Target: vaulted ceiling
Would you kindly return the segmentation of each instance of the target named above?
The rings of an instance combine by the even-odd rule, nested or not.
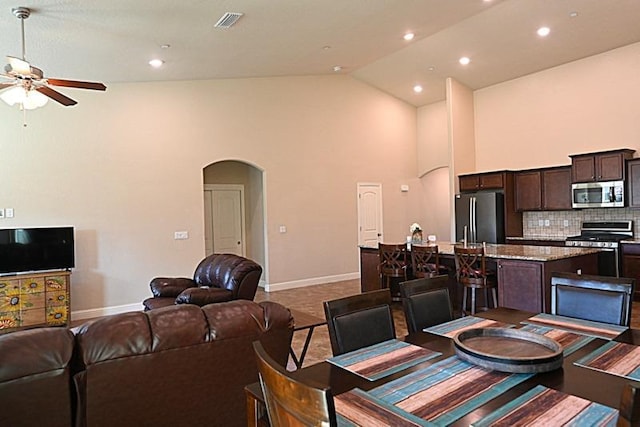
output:
[[[214,1],[192,0],[43,0],[32,4],[4,4],[0,14],[0,54],[21,57],[20,21],[10,12],[12,7],[24,6],[32,9],[32,15],[25,22],[27,60],[44,70],[46,76],[70,79],[101,81],[105,83],[333,74],[348,74],[416,106],[424,105],[444,99],[446,77],[452,77],[472,89],[481,88],[640,41],[640,0],[218,0]],[[227,12],[244,13],[231,28],[215,28],[215,23]],[[164,65],[156,70],[147,64],[153,58],[163,59]],[[552,32],[546,37],[537,36],[536,29],[546,25]],[[408,30],[416,34],[412,41],[404,41],[403,36]],[[463,56],[470,58],[470,64],[463,66],[457,60]],[[422,93],[415,93],[413,87],[418,84],[424,87]]]

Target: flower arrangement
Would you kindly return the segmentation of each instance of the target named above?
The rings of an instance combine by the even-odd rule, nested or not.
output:
[[[417,223],[412,223],[410,227],[410,232],[413,234],[417,232],[421,232],[422,230],[421,226]]]
[[[423,239],[421,226],[417,223],[413,223],[410,227],[411,237],[411,242],[417,244],[421,244]]]

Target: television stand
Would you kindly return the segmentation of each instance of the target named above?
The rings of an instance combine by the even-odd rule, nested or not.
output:
[[[70,321],[70,271],[51,271],[49,272],[21,274],[5,276],[0,277],[0,334],[37,326],[67,326]]]

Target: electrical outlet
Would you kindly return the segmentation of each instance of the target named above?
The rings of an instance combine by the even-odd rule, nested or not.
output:
[[[544,224],[544,222],[541,218],[538,222],[538,226],[543,226]]]
[[[285,225],[280,225],[279,228],[279,232],[282,233],[286,233],[287,231],[287,229]]]
[[[5,210],[5,214],[6,218],[13,218],[14,216],[14,209],[12,208],[6,208]]]
[[[563,223],[564,227],[568,227],[569,226],[569,222],[568,220],[564,220]]]
[[[174,239],[177,240],[184,240],[189,238],[188,233],[188,231],[176,231],[174,234]]]
[[[0,219],[5,218],[5,213],[4,209],[0,209]]]
[[[550,220],[546,219],[545,221],[544,219],[544,226],[548,227],[549,225],[550,227]]]

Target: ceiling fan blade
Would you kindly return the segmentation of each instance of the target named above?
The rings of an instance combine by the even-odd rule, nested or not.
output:
[[[10,68],[14,73],[22,75],[27,75],[27,76],[31,74],[31,67],[29,63],[19,58],[14,57],[10,56],[7,56]]]
[[[69,106],[76,105],[78,102],[46,86],[40,86],[35,89],[41,93],[52,99],[65,106]]]
[[[52,85],[57,86],[69,87],[76,88],[96,90],[100,90],[102,91],[106,90],[106,86],[104,84],[97,82],[93,82],[79,81],[60,79],[47,78],[47,82]]]

